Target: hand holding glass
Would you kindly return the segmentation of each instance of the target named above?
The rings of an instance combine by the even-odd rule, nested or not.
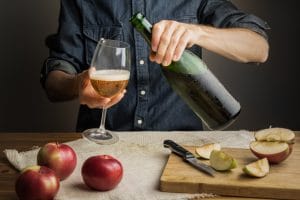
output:
[[[129,80],[130,74],[130,60],[131,62],[130,49],[129,44],[120,41],[114,40],[101,39],[98,44],[94,53],[93,58],[91,64],[91,68],[95,68],[90,72],[90,80],[92,85],[95,90],[100,96],[108,98],[112,98],[118,95],[123,92],[127,85]],[[114,133],[110,131],[105,129],[105,123],[107,107],[102,109],[102,115],[101,120],[100,127],[86,130],[83,133],[83,137],[88,139],[99,144],[110,144],[114,143],[118,141],[118,136]]]

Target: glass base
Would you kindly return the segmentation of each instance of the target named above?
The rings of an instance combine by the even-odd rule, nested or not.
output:
[[[92,128],[94,129],[89,129],[85,130],[82,134],[83,137],[98,144],[113,144],[119,141],[119,136],[114,133],[110,131],[105,129],[103,130],[101,130],[97,128]]]

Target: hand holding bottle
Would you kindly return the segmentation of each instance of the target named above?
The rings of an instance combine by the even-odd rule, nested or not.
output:
[[[176,23],[172,27],[169,33],[167,28],[163,31],[156,28],[157,34],[153,37],[153,27],[149,21],[140,13],[136,13],[130,20],[132,24],[150,46],[152,51],[156,50],[157,55],[151,56],[155,61],[169,66],[162,68],[162,72],[165,76],[167,80],[174,90],[203,121],[209,129],[215,130],[217,129],[221,130],[233,123],[239,114],[241,108],[239,104],[224,87],[208,68],[204,62],[197,56],[190,51],[184,49],[184,47],[193,45],[193,36],[189,36],[189,31],[184,31],[183,27],[179,28]],[[167,61],[173,60],[174,54],[171,55],[173,51],[177,57],[178,61],[172,62],[168,65],[165,58],[170,56]],[[176,32],[176,27],[183,30],[182,36],[178,36]],[[177,55],[177,46],[180,51],[182,47],[184,52],[179,52],[182,56]],[[171,39],[166,39],[169,34],[171,34]],[[154,38],[155,42],[151,42]],[[167,51],[171,49],[171,53]]]
[[[176,21],[168,20],[163,20],[153,25],[152,30],[151,48],[152,52],[150,56],[150,60],[159,64],[166,66],[170,65],[172,61],[178,61],[182,54],[185,49],[194,45],[197,40],[199,36],[199,28],[192,24],[181,23]]]

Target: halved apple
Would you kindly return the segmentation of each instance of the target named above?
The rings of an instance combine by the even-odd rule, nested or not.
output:
[[[279,163],[286,159],[290,154],[290,150],[289,145],[285,142],[280,142],[274,141],[276,142],[258,141],[254,141],[250,143],[250,149],[253,153],[255,155],[259,158],[267,158],[270,163],[275,163],[273,164]]]
[[[210,155],[210,164],[215,170],[220,171],[225,171],[230,170],[237,167],[237,162],[233,157],[222,151],[214,150],[213,150]]]
[[[295,137],[295,133],[292,131],[288,129],[284,128],[267,128],[269,129],[264,129],[256,132],[255,135],[255,139],[258,141],[272,141],[270,142],[277,141],[286,142],[290,144],[292,144],[294,141]]]
[[[255,162],[253,162],[247,165],[243,168],[243,171],[248,175],[255,177],[262,177],[266,176],[269,172],[270,167],[267,158],[263,158]]]
[[[218,143],[212,143],[208,144],[205,144],[195,149],[196,153],[202,158],[207,159],[209,159],[212,151],[215,150],[221,150],[221,145]]]

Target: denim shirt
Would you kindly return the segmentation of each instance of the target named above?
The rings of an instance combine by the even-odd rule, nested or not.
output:
[[[89,68],[94,50],[98,41],[102,38],[120,40],[130,43],[132,52],[132,64],[129,84],[125,96],[119,103],[108,109],[106,123],[106,128],[113,130],[159,130],[163,131],[178,130],[202,130],[202,122],[171,88],[162,74],[160,65],[149,61],[149,48],[139,33],[134,30],[129,21],[130,17],[137,12],[143,12],[152,24],[166,19],[187,23],[202,24],[223,28],[236,27],[248,28],[267,38],[265,31],[268,27],[266,23],[257,17],[239,10],[229,0],[167,0],[161,1],[151,0],[61,0],[61,6],[58,33],[47,38],[46,43],[50,50],[50,54],[42,68],[41,79],[43,85],[48,73],[53,70],[60,70],[72,74],[79,73]],[[101,109],[91,109],[81,104],[78,117],[77,131],[99,126]],[[201,48],[194,46],[192,50],[201,57]]]

